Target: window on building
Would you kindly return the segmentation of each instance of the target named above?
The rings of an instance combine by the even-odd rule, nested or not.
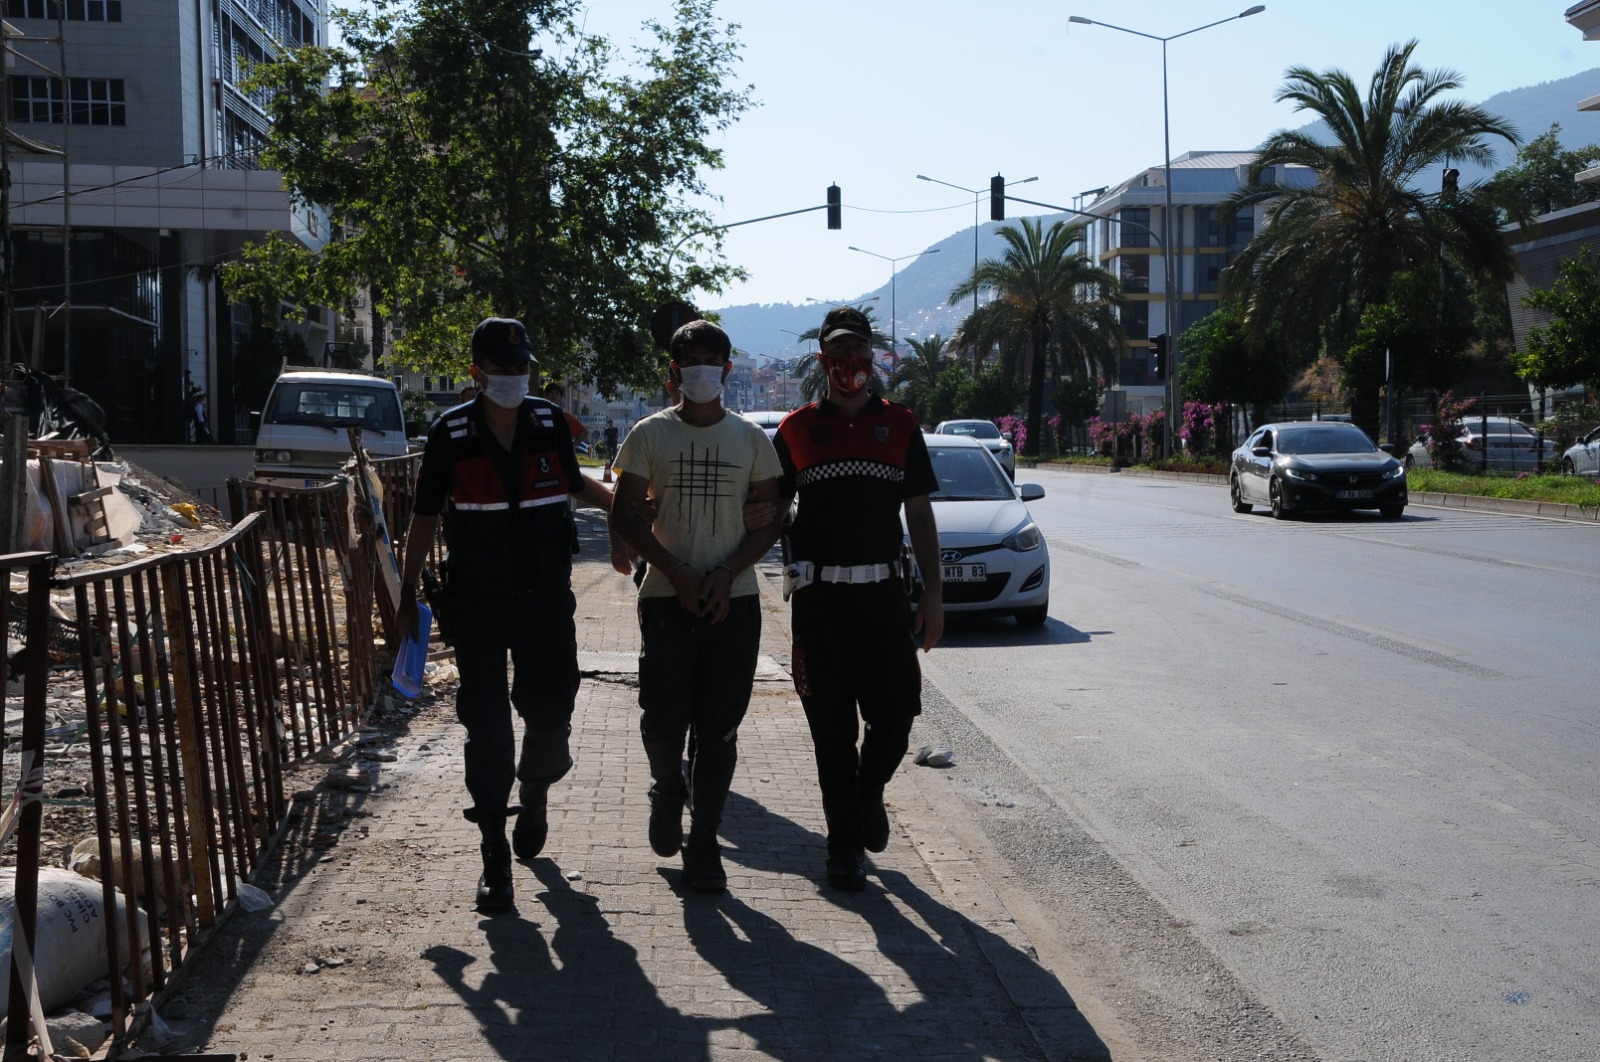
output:
[[[1201,293],[1216,293],[1220,291],[1220,275],[1229,260],[1221,253],[1197,256],[1197,291]]]
[[[1118,212],[1119,221],[1126,223],[1119,226],[1117,241],[1118,246],[1127,247],[1150,247],[1150,208],[1146,207],[1137,208],[1124,208]]]
[[[1149,303],[1145,301],[1130,301],[1121,306],[1121,321],[1124,332],[1129,339],[1141,340],[1149,338]]]
[[[1254,236],[1254,220],[1252,208],[1242,208],[1234,217],[1228,247],[1232,250],[1242,249]]]
[[[70,21],[87,21],[122,22],[122,0],[66,0],[66,18]],[[43,19],[53,19],[57,16],[50,0],[6,0],[6,17],[16,19],[32,18]]]
[[[1150,289],[1150,256],[1141,254],[1139,255],[1123,255],[1119,257],[1119,274],[1123,292],[1133,294],[1148,293]]]
[[[1196,300],[1182,302],[1179,307],[1180,332],[1185,332],[1196,323],[1217,310],[1219,303],[1214,300]]]
[[[11,118],[14,122],[60,124],[66,114],[73,125],[124,126],[126,122],[125,90],[123,79],[69,78],[70,100],[63,106],[61,79],[26,76],[13,76],[10,81],[12,97]]]
[[[1222,213],[1217,207],[1196,207],[1195,212],[1196,234],[1196,245],[1204,247],[1218,247],[1225,246],[1225,230],[1221,219]]]
[[[70,119],[73,125],[123,126],[127,123],[123,79],[105,79],[71,78]]]

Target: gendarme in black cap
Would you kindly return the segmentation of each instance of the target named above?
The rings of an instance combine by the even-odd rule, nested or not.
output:
[[[489,363],[501,369],[517,369],[537,363],[530,340],[522,323],[514,319],[491,317],[483,320],[474,331],[471,343],[473,359],[481,363]]]
[[[872,340],[872,331],[870,323],[864,313],[853,307],[837,307],[830,310],[825,317],[819,332],[820,342],[825,343],[849,334],[858,337],[870,344]]]

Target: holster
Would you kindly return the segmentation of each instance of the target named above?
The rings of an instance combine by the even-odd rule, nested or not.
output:
[[[449,595],[445,582],[430,569],[425,567],[421,575],[424,598],[433,615],[434,627],[441,642],[447,647],[453,645],[453,618],[450,606]],[[445,571],[448,561],[443,561],[441,565],[441,572]]]
[[[786,602],[796,590],[804,588],[815,581],[815,565],[808,561],[794,561],[784,565],[782,577],[782,597]]]

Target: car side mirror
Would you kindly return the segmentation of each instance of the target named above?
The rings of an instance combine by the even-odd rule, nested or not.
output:
[[[1256,446],[1251,451],[1254,456],[1259,457],[1272,457],[1272,451],[1270,447],[1264,446]]]
[[[1009,444],[1013,444],[1015,440],[1014,433],[1010,432],[1002,432],[1002,438]]]
[[[1389,442],[1380,443],[1378,448],[1383,452],[1392,456],[1395,452],[1396,448],[1394,444]]]
[[[1021,499],[1025,502],[1029,502],[1043,498],[1046,492],[1042,485],[1035,483],[1026,483],[1019,485]]]

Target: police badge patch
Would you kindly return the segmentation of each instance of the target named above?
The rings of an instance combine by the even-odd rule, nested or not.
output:
[[[551,470],[550,457],[541,455],[538,461],[538,466],[541,473],[548,474]]]

